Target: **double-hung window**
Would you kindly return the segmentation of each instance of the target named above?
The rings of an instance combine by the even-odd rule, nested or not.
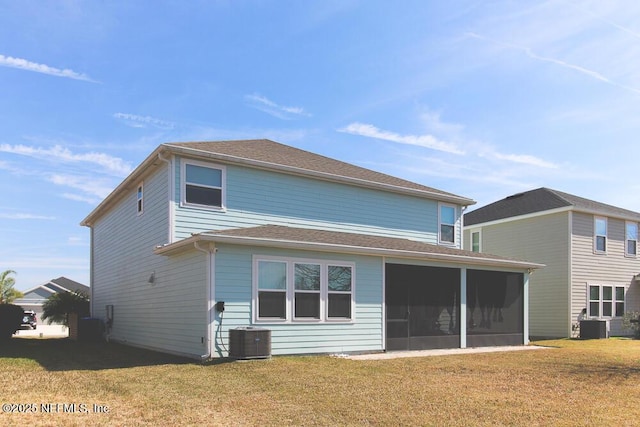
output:
[[[452,205],[441,204],[439,211],[439,241],[443,243],[450,244],[455,243],[455,237],[456,211],[456,207]]]
[[[638,224],[635,222],[626,222],[625,252],[626,256],[635,257],[637,254],[638,229]]]
[[[589,311],[588,315],[591,317],[622,317],[624,314],[625,286],[601,285],[588,285]]]
[[[320,319],[321,287],[321,267],[319,264],[307,263],[294,263],[294,319]]]
[[[182,190],[182,202],[186,205],[193,205],[203,207],[224,208],[224,180],[225,168],[201,162],[191,161],[183,161]]]
[[[316,260],[263,257],[254,257],[254,293],[255,321],[277,322],[340,321],[349,322],[353,320],[355,266],[351,263]]]
[[[261,260],[257,262],[258,278],[257,277],[258,296],[258,318],[269,319],[286,319],[287,315],[287,262]]]
[[[594,224],[594,249],[596,253],[606,253],[607,243],[607,218],[603,217],[595,217]]]

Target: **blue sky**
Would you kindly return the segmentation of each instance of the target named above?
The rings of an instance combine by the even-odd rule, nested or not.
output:
[[[17,288],[23,290],[62,275],[89,284],[89,230],[78,223],[161,142],[267,138],[475,199],[478,207],[514,193],[545,186],[640,212],[636,163],[640,155],[640,2],[630,1],[348,1],[73,1],[25,1],[0,1],[0,270],[16,269]]]

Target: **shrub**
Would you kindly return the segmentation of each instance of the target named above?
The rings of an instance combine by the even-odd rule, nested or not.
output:
[[[634,337],[640,339],[640,312],[626,312],[623,317],[622,327],[626,330],[630,330],[634,332]]]
[[[10,304],[0,304],[0,340],[9,340],[16,331],[20,328],[24,312],[21,306]]]

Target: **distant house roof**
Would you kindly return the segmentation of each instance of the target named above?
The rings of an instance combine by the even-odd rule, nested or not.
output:
[[[413,182],[344,162],[266,139],[219,141],[209,142],[183,142],[162,144],[115,189],[81,224],[90,226],[97,217],[121,196],[121,191],[133,188],[150,167],[164,164],[161,160],[172,154],[188,157],[198,157],[229,164],[235,164],[309,177],[328,181],[345,183],[362,187],[382,190],[455,203],[466,206],[475,204],[474,200]]]
[[[540,268],[544,265],[499,256],[462,250],[444,246],[435,245],[408,239],[311,229],[272,225],[233,229],[221,231],[213,231],[195,234],[191,237],[171,244],[157,247],[155,251],[157,254],[170,255],[194,246],[196,242],[230,243],[234,244],[275,247],[382,256],[390,256],[470,264],[498,266],[516,268]]]
[[[530,214],[563,208],[631,220],[640,221],[640,213],[616,207],[548,188],[540,188],[515,194],[498,201],[477,209],[464,215],[464,225],[468,226]]]
[[[70,292],[82,292],[88,295],[90,292],[90,287],[62,276],[58,278],[53,279],[48,282],[39,285],[29,289],[23,292],[26,296],[29,293],[41,288],[46,290],[51,293],[59,292],[63,291]]]

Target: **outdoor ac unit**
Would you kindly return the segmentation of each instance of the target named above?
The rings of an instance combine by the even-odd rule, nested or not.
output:
[[[262,359],[271,357],[271,331],[263,328],[245,327],[229,329],[229,357],[237,359]]]

